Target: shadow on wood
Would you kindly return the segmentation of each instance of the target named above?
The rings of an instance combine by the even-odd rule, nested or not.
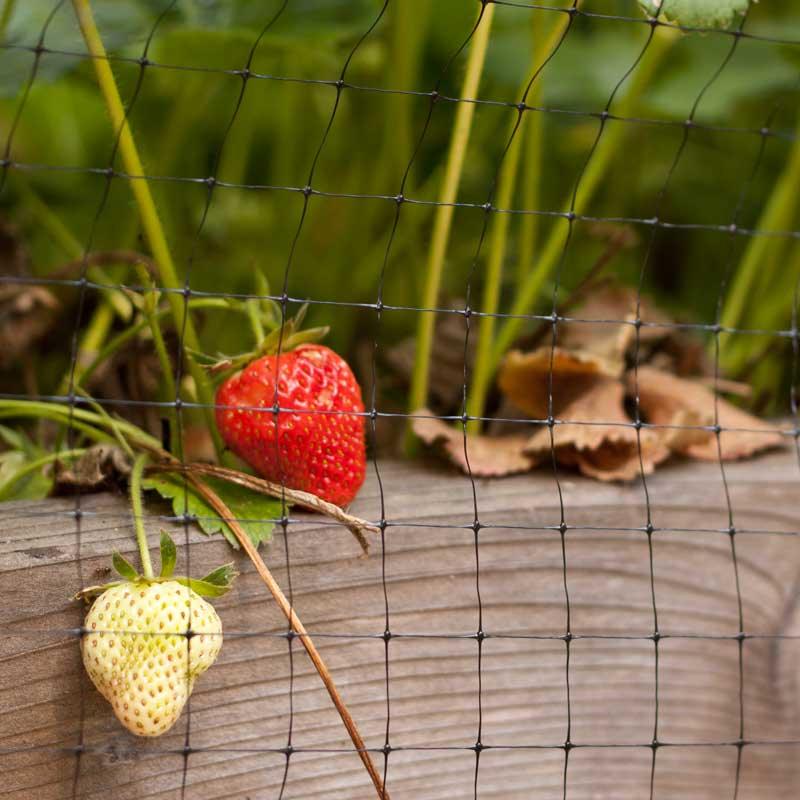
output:
[[[385,562],[379,544],[366,560],[345,528],[304,513],[292,514],[287,543],[280,533],[267,550],[268,563],[310,631],[381,767],[389,710],[387,786],[394,800],[460,798],[484,798],[562,798],[564,777],[568,799],[650,797],[678,799],[732,799],[738,779],[738,800],[795,799],[800,791],[800,614],[796,605],[800,567],[798,465],[789,452],[726,467],[735,536],[729,533],[729,509],[718,464],[677,464],[648,479],[652,532],[652,579],[645,496],[641,486],[606,486],[561,473],[566,526],[563,552],[558,494],[548,473],[476,484],[479,531],[476,563],[473,498],[468,478],[426,467],[388,462],[380,465],[387,520]],[[92,799],[137,800],[263,800],[280,796],[290,732],[292,749],[284,798],[359,800],[375,793],[312,666],[246,560],[235,589],[217,603],[227,635],[220,659],[195,689],[190,708],[169,736],[140,741],[124,732],[81,671],[78,639],[83,610],[68,599],[80,586],[100,580],[115,548],[137,560],[125,498],[102,495],[82,497],[79,525],[71,498],[1,506],[0,569],[4,594],[0,613],[0,797],[10,800]],[[227,545],[157,518],[169,509],[151,504],[148,527],[155,545],[158,527],[170,528],[180,547],[180,570],[197,574],[230,558]],[[369,480],[352,511],[377,521],[381,515],[378,483]],[[391,639],[386,644],[383,562]]]

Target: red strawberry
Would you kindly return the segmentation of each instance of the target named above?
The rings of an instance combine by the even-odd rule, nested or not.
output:
[[[316,344],[305,344],[281,354],[279,362],[276,355],[262,356],[228,379],[218,388],[216,417],[219,430],[228,447],[264,477],[290,488],[310,492],[336,505],[344,506],[352,501],[363,482],[366,470],[364,406],[359,385],[348,364],[330,348]],[[281,410],[274,415],[276,373],[279,369],[277,400]]]

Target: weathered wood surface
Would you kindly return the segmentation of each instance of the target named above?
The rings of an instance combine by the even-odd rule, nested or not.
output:
[[[84,497],[79,538],[70,499],[0,506],[0,775],[0,798],[52,800],[67,798],[137,800],[278,798],[284,774],[285,755],[289,722],[289,663],[284,621],[247,563],[235,590],[218,604],[227,635],[219,662],[200,682],[174,734],[152,742],[126,735],[82,673],[76,635],[83,611],[67,598],[83,584],[95,580],[113,548],[136,557],[131,526],[123,497]],[[389,663],[391,716],[387,787],[394,799],[473,798],[475,744],[478,728],[478,643],[478,608],[473,530],[446,527],[474,520],[469,479],[432,467],[385,463],[381,467],[387,519],[386,576],[390,624]],[[561,520],[555,484],[546,471],[533,476],[477,483],[481,594],[483,611],[482,742],[477,797],[561,799],[568,714],[564,640],[566,613],[560,533],[541,529]],[[726,500],[717,464],[672,465],[648,480],[652,513],[654,588],[659,623],[658,736],[654,798],[733,799],[740,710],[737,597]],[[599,485],[566,473],[561,475],[566,523],[566,573],[571,615],[569,702],[572,743],[615,747],[577,747],[568,754],[567,798],[649,798],[654,724],[655,668],[654,620],[646,533],[637,529],[646,523],[643,488]],[[738,800],[789,800],[800,793],[800,649],[800,639],[775,638],[776,634],[800,635],[800,616],[796,604],[800,574],[800,469],[789,451],[727,467],[745,632],[742,650],[744,734]],[[288,535],[293,597],[371,748],[382,748],[386,723],[384,644],[384,614],[380,545],[364,560],[347,530],[299,513]],[[303,650],[294,642],[292,755],[283,798],[349,800],[375,797],[367,776],[354,753],[302,751],[349,750],[349,740]],[[180,557],[196,574],[229,558],[224,542],[192,533]],[[352,510],[359,515],[380,519],[380,495],[373,477]],[[280,535],[268,549],[268,563],[288,592],[285,543]],[[150,506],[153,542],[164,507]],[[188,719],[191,752],[181,794]],[[84,751],[79,763],[72,749],[82,740]]]

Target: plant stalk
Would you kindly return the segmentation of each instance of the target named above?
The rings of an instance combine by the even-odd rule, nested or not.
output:
[[[5,42],[8,25],[13,14],[16,4],[16,0],[5,0],[2,12],[0,15],[0,42]]]
[[[130,477],[129,490],[137,542],[141,559],[143,576],[148,580],[152,580],[154,576],[145,530],[143,513],[142,492],[142,478],[149,456],[145,453],[141,453],[135,459]]]
[[[527,275],[520,285],[510,312],[510,316],[500,327],[492,350],[490,368],[493,373],[500,360],[519,333],[524,322],[524,315],[529,314],[545,281],[555,267],[563,251],[570,230],[565,221],[555,225],[545,243],[535,267]],[[620,120],[612,122],[603,132],[591,159],[584,170],[573,204],[568,201],[564,205],[565,212],[583,213],[595,195],[610,167],[618,155],[628,129],[626,123]],[[679,31],[661,26],[656,29],[650,44],[641,62],[632,77],[630,88],[622,97],[614,112],[614,116],[629,117],[661,66],[672,46],[679,36]]]
[[[10,399],[0,399],[0,418],[28,417],[49,419],[67,424],[74,419],[73,426],[81,430],[92,439],[98,441],[115,441],[114,429],[121,431],[129,440],[139,447],[155,453],[162,453],[160,442],[135,425],[121,419],[112,419],[82,408],[42,401]],[[112,434],[103,434],[109,430]]]
[[[475,103],[462,101],[458,106],[450,142],[442,188],[439,196],[426,271],[426,279],[422,303],[424,308],[431,309],[437,306],[444,263],[452,222],[454,207],[462,174],[474,117]],[[416,337],[416,354],[410,392],[410,411],[426,405],[428,392],[432,347],[436,316],[433,312],[420,313]],[[460,96],[468,100],[476,96],[482,74],[495,7],[494,3],[482,6],[482,16],[472,42]],[[409,450],[413,448],[414,439],[409,426],[407,433],[406,445]]]
[[[774,270],[774,264],[769,261],[770,254],[785,245],[785,240],[769,236],[758,235],[751,237],[728,290],[719,321],[723,328],[741,327],[746,315],[746,308],[751,302],[757,284],[770,285],[769,276]],[[769,232],[789,230],[797,214],[800,197],[797,190],[800,183],[800,138],[795,138],[788,160],[756,225],[759,231]],[[721,350],[720,359],[727,371],[735,372],[749,356],[742,348],[737,348],[733,337],[727,337],[728,346]],[[787,297],[792,298],[794,277],[787,285]],[[800,122],[798,122],[795,135],[800,136]],[[712,341],[709,347],[715,347]]]
[[[168,352],[157,316],[158,307],[158,289],[151,282],[149,274],[143,265],[137,263],[137,272],[147,295],[143,298],[142,313],[146,320],[152,336],[155,349],[164,379],[164,392],[169,401],[178,397],[177,389]],[[173,455],[178,455],[180,451],[179,427],[176,408],[170,407],[169,411],[170,431],[170,449]]]
[[[526,124],[524,143],[524,171],[522,191],[522,208],[531,211],[539,209],[541,194],[540,189],[545,113],[538,111],[530,111],[525,115],[530,117]],[[534,259],[534,254],[538,238],[540,219],[535,213],[522,214],[520,222],[516,284],[520,286]],[[539,15],[532,14],[532,47],[534,63],[549,56],[570,20],[559,17],[556,21],[550,36],[542,43],[542,25]],[[541,107],[543,96],[544,76],[538,75],[528,95],[527,105],[534,107]]]
[[[506,213],[494,214],[486,275],[486,281],[481,309],[487,316],[481,317],[473,374],[467,404],[467,414],[472,417],[482,417],[493,371],[491,366],[492,346],[497,319],[493,315],[498,311],[511,215]],[[514,136],[501,168],[498,183],[497,206],[506,209],[512,206],[526,130],[526,126],[533,125],[539,128],[537,136],[541,136],[541,113],[526,111],[518,122],[513,118],[508,136]],[[570,21],[568,15],[562,15],[551,31],[544,44],[533,48],[528,74],[536,76],[535,84],[531,87],[531,95],[534,89],[540,94],[541,76],[536,75],[541,55],[550,53],[556,47]],[[468,433],[479,433],[482,426],[480,419],[471,419],[468,423]],[[534,215],[523,215],[523,221],[535,219]],[[527,80],[521,91],[525,91]],[[529,243],[532,248],[533,239]]]
[[[139,212],[142,224],[165,288],[182,290],[164,232],[141,161],[113,73],[88,0],[72,0],[78,22],[89,52],[114,130],[118,135],[118,146],[127,172],[131,175],[130,184]],[[210,379],[195,361],[190,351],[201,351],[197,334],[180,293],[168,292],[168,298],[177,330],[184,332],[184,356],[195,384],[199,402],[203,404],[207,424],[219,459],[222,460],[223,444],[214,420],[214,393]]]

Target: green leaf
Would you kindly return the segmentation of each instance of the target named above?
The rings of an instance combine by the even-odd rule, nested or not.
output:
[[[748,10],[749,0],[640,0],[640,4],[647,14],[653,16],[660,13],[660,17],[686,27],[715,28],[723,28],[729,26],[734,20],[737,14],[742,15]]]
[[[160,577],[166,578],[170,577],[173,573],[177,558],[177,550],[174,542],[165,530],[161,530],[160,546],[161,566]]]
[[[232,562],[221,566],[209,573],[201,579],[203,582],[218,586],[230,586],[238,574],[235,570]]]
[[[114,552],[112,556],[112,563],[114,568],[119,575],[129,581],[135,581],[140,577],[138,572],[128,560],[123,557],[120,553]]]
[[[0,425],[0,438],[9,448],[17,450],[26,450],[30,444],[27,438],[22,432],[14,430],[4,425]]]
[[[40,500],[48,496],[52,488],[53,480],[40,469],[27,472],[28,464],[45,455],[45,451],[35,443],[23,431],[15,431],[6,426],[0,425],[0,440],[11,449],[0,453],[0,501],[29,500]]]
[[[231,584],[222,586],[209,583],[204,580],[193,579],[186,577],[176,577],[174,580],[182,585],[186,586],[202,597],[218,597],[224,595],[231,588]]]
[[[268,542],[271,538],[274,521],[282,515],[281,501],[252,491],[243,487],[214,478],[203,478],[205,482],[224,502],[256,547],[262,542]],[[161,496],[172,501],[173,511],[177,517],[186,513],[195,518],[202,531],[206,534],[222,533],[234,549],[239,549],[238,541],[230,527],[213,508],[178,476],[164,474],[146,478],[143,484],[144,489],[157,491]]]

